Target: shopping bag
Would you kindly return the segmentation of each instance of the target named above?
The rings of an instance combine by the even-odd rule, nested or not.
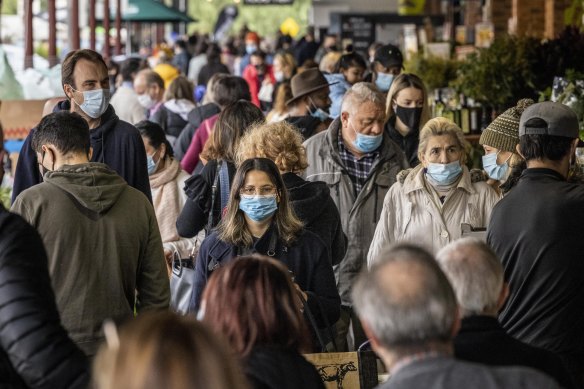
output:
[[[371,389],[378,385],[377,359],[373,351],[361,351],[359,352],[325,353],[311,354],[305,354],[304,357],[315,366],[327,389]]]

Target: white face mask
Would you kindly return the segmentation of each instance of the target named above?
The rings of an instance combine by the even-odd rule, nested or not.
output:
[[[85,91],[78,91],[72,88],[74,91],[83,93],[84,100],[82,104],[77,103],[74,98],[72,100],[80,107],[82,111],[90,117],[94,119],[101,117],[108,107],[110,95],[110,91],[105,89],[100,89]]]
[[[281,71],[278,71],[274,72],[274,77],[277,82],[282,82],[284,79],[284,73]]]
[[[151,109],[156,103],[151,97],[149,94],[145,93],[144,94],[138,95],[137,98],[139,103],[143,108],[147,109]]]

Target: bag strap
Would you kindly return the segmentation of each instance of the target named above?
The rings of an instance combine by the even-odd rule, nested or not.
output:
[[[219,179],[222,161],[217,161],[217,165],[216,172],[212,187],[211,200],[211,207],[209,213],[208,221],[206,231],[208,235],[212,229],[213,223],[215,200],[217,192],[218,181]]]
[[[314,331],[317,337],[321,347],[322,352],[326,352],[326,343],[321,334],[313,314],[312,313],[307,303],[307,300],[303,297],[301,293],[299,292],[298,294],[301,301],[303,305],[304,311],[305,312]]]
[[[333,352],[337,352],[338,349],[332,327],[324,311],[324,309],[320,300],[321,299],[316,299],[317,301],[321,315],[323,318],[329,336],[330,336],[333,347]]]
[[[219,170],[219,179],[221,194],[220,192],[221,198],[221,218],[222,218],[228,203],[229,198],[230,186],[228,171],[227,163],[223,163],[221,160],[221,166]]]

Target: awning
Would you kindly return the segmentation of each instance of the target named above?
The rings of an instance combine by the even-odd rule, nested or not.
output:
[[[176,9],[154,0],[128,0],[128,5],[126,11],[121,15],[123,21],[132,22],[156,23],[179,22],[189,23],[198,21]],[[115,20],[115,15],[114,13],[111,20]]]

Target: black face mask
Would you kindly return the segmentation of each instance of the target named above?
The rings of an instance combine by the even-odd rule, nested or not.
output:
[[[45,174],[49,171],[53,171],[54,169],[54,162],[55,164],[54,154],[49,150],[53,159],[52,169],[50,170],[46,168],[43,164],[44,162],[44,158],[46,154],[46,151],[43,151],[41,157],[41,161],[37,164],[39,164],[41,176],[44,177]]]
[[[418,107],[410,108],[401,106],[396,104],[395,112],[397,117],[411,130],[418,130],[419,128],[422,110],[424,108]]]

